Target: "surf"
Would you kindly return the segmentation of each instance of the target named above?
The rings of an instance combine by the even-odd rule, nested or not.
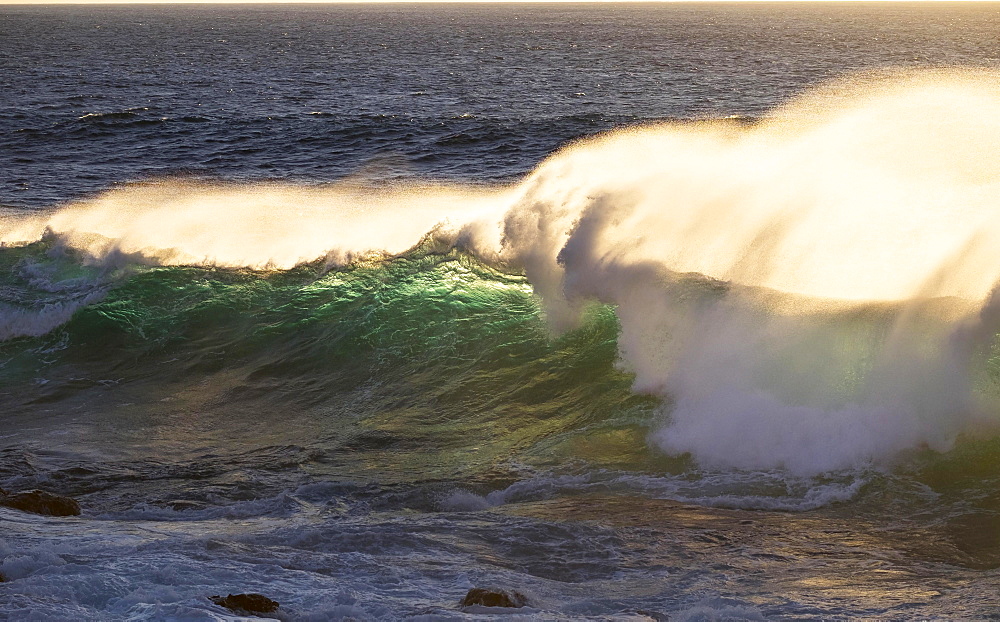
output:
[[[47,302],[6,301],[7,326],[24,326],[27,314],[50,314],[33,329],[7,328],[8,338],[39,338],[130,283],[163,267],[289,273],[311,266],[313,280],[411,256],[431,238],[441,253],[457,252],[491,274],[523,277],[552,336],[581,330],[596,301],[615,313],[617,366],[630,377],[632,392],[659,400],[645,439],[659,451],[717,469],[781,469],[804,475],[893,463],[898,456],[924,447],[945,453],[962,437],[994,435],[1000,415],[993,361],[999,317],[993,289],[1000,276],[1000,158],[994,148],[1000,136],[1000,80],[987,69],[867,73],[822,86],[751,124],[724,120],[642,126],[577,141],[554,154],[523,181],[506,186],[371,186],[360,180],[313,186],[274,183],[242,185],[193,180],[160,180],[131,185],[45,213],[5,215],[0,236],[8,255],[48,239],[47,257],[69,248],[94,283],[60,314]],[[22,276],[23,291],[59,288],[65,279],[51,275],[40,281]]]

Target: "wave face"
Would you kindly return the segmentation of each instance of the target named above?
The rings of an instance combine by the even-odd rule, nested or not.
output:
[[[166,180],[126,187],[48,213],[4,216],[0,257],[11,273],[2,290],[3,382],[31,388],[3,398],[21,409],[38,402],[155,404],[149,413],[212,412],[231,417],[273,412],[381,413],[395,443],[435,442],[471,433],[498,452],[542,451],[543,440],[623,418],[644,428],[657,451],[721,469],[782,469],[805,475],[884,463],[911,449],[948,450],[960,436],[989,435],[998,418],[994,356],[998,317],[993,287],[1000,276],[1000,75],[970,70],[869,75],[828,85],[754,123],[686,123],[635,128],[579,142],[552,156],[518,185],[494,188],[235,185]],[[626,459],[652,460],[644,434],[632,432]],[[454,446],[453,465],[468,448],[465,437]]]
[[[2,397],[8,416],[31,418],[40,409],[58,408],[67,423],[82,415],[109,421],[115,437],[129,439],[123,448],[105,450],[142,456],[158,442],[195,447],[273,441],[273,445],[302,444],[329,456],[343,477],[361,477],[379,455],[381,481],[478,475],[511,457],[534,459],[561,442],[577,434],[591,426],[632,427],[651,416],[656,401],[631,395],[628,375],[615,369],[617,322],[608,308],[594,308],[585,329],[553,340],[525,277],[499,272],[431,237],[401,256],[358,261],[332,271],[323,260],[280,271],[190,266],[128,266],[116,270],[84,265],[77,251],[62,249],[51,239],[3,252],[19,255],[18,265],[43,274],[91,283],[92,289],[71,318],[45,334],[10,338],[1,344],[3,386],[18,388]],[[52,306],[73,309],[76,302],[48,303],[43,293],[22,282],[6,285],[39,296],[31,325],[31,310],[9,311],[7,317],[21,320],[22,332],[63,317]],[[99,429],[78,442],[101,444]],[[633,454],[647,453],[639,435]],[[153,441],[145,435],[160,429]]]

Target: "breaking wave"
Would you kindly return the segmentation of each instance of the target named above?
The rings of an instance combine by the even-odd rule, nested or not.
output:
[[[522,182],[506,187],[371,186],[358,179],[324,186],[240,185],[164,180],[128,186],[51,211],[6,214],[0,222],[0,262],[10,269],[0,290],[4,382],[29,383],[49,374],[30,399],[71,399],[80,372],[133,384],[211,374],[209,393],[220,403],[253,400],[254,409],[288,397],[305,409],[350,394],[356,408],[415,408],[427,434],[447,435],[459,429],[503,437],[508,452],[529,443],[516,432],[528,428],[536,441],[631,416],[646,433],[631,435],[637,455],[649,449],[721,469],[784,469],[802,475],[877,465],[916,448],[946,451],[964,436],[990,435],[1000,419],[996,354],[1000,307],[995,291],[1000,265],[1000,77],[994,71],[941,71],[864,75],[824,86],[753,124],[734,122],[672,123],[625,130],[577,142],[556,153]]]

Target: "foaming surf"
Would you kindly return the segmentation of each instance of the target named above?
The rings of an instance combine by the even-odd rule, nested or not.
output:
[[[318,259],[326,270],[399,256],[432,234],[489,266],[526,275],[554,333],[577,327],[590,301],[613,305],[619,324],[619,364],[634,376],[633,390],[664,400],[651,443],[668,454],[687,454],[712,469],[782,469],[802,475],[883,465],[909,449],[949,450],[961,435],[993,434],[1000,417],[993,358],[1000,317],[994,289],[1000,270],[1000,75],[983,69],[857,75],[806,94],[753,125],[725,122],[666,124],[624,130],[579,141],[552,156],[520,183],[509,187],[401,186],[375,189],[353,182],[319,186],[276,184],[240,185],[164,180],[128,186],[42,214],[4,216],[0,241],[9,246],[29,244],[47,234],[104,270],[129,265],[193,265],[278,271]],[[37,328],[24,328],[23,309],[5,310],[4,337],[39,335],[100,295],[85,294],[73,305],[47,311]]]

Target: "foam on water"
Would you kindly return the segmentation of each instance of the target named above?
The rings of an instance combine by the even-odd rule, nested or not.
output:
[[[37,337],[45,334],[68,321],[77,310],[100,300],[106,295],[106,290],[98,290],[66,302],[49,304],[37,309],[4,309],[0,306],[0,341],[19,337]]]
[[[594,471],[575,475],[538,475],[481,496],[459,487],[439,496],[436,503],[440,509],[448,511],[477,511],[513,503],[520,503],[578,495],[631,495],[644,498],[666,499],[705,506],[738,509],[801,512],[851,500],[872,480],[874,474],[869,472],[848,472],[835,474],[826,479],[793,476],[777,472],[707,472],[689,473],[679,476],[658,476]]]

